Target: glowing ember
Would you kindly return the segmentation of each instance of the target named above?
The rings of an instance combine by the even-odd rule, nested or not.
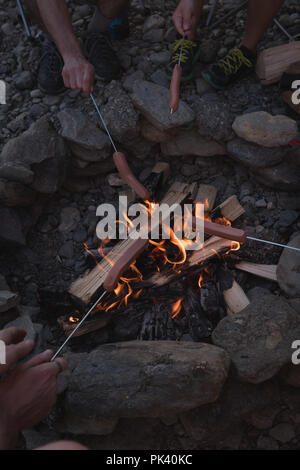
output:
[[[69,316],[69,322],[72,323],[77,323],[81,320],[79,318],[71,316],[70,318]]]
[[[184,299],[183,298],[179,298],[172,306],[171,313],[172,319],[176,318],[179,314],[181,311],[182,307],[182,303]]]

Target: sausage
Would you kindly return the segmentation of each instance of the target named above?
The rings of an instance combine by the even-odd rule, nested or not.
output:
[[[180,86],[182,75],[182,67],[178,64],[176,64],[173,71],[172,78],[170,86],[170,110],[174,112],[177,112],[179,106],[180,92]]]
[[[247,235],[245,231],[231,227],[204,221],[204,232],[209,235],[218,236],[218,237],[238,242],[242,244],[246,243],[247,239]],[[193,217],[193,226],[196,227],[196,219],[197,218]]]
[[[130,188],[134,190],[137,195],[144,201],[151,200],[151,196],[149,192],[138,180],[132,172],[127,162],[126,158],[124,154],[120,152],[116,152],[113,156],[114,161],[119,173],[123,180]]]
[[[116,288],[121,276],[130,266],[146,249],[148,245],[149,241],[148,239],[138,239],[130,246],[124,254],[115,264],[111,269],[108,274],[103,285],[106,291],[111,292]]]

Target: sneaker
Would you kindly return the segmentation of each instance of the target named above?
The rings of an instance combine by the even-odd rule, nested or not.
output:
[[[182,80],[185,81],[192,79],[193,75],[193,69],[199,57],[200,53],[200,48],[196,42],[181,38],[175,41],[172,54],[171,60],[168,66],[168,78],[171,79],[173,71],[175,65],[179,63],[181,48],[182,48],[181,62],[182,72]],[[183,43],[183,48],[181,47]]]
[[[246,76],[253,71],[256,63],[256,58],[257,56],[244,46],[243,46],[232,49],[223,59],[221,59],[218,63],[213,65],[207,72],[202,72],[202,77],[215,88],[221,91],[229,85]]]
[[[104,34],[100,33],[90,33],[87,37],[85,43],[85,51],[86,57],[89,61],[95,68],[96,74],[99,78],[110,81],[119,78],[121,69],[119,61],[108,36]]]
[[[46,94],[52,95],[56,95],[61,93],[65,91],[64,80],[63,82],[62,72],[64,65],[63,59],[56,46],[53,42],[47,41],[46,45],[43,47],[41,60],[40,61],[38,75],[38,84],[41,91]]]

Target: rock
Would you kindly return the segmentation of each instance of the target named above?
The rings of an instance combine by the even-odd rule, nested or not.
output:
[[[300,388],[300,366],[298,365],[291,364],[283,368],[280,375],[281,378],[286,384],[296,388]]]
[[[197,166],[188,164],[184,164],[183,166],[182,164],[181,171],[182,175],[187,176],[185,177],[197,176],[198,172],[199,174],[199,169]]]
[[[80,159],[87,162],[101,162],[106,159],[107,159],[111,152],[110,142],[106,134],[88,119],[85,114],[78,110],[71,109],[67,109],[58,113],[58,117],[61,127],[61,134],[67,141],[73,154]]]
[[[25,330],[27,334],[24,340],[28,340],[30,339],[34,341],[35,341],[36,337],[36,331],[30,317],[25,315],[25,316],[18,317],[17,319],[7,324],[4,328],[9,328],[13,327],[20,328]]]
[[[87,192],[91,187],[91,181],[89,178],[85,177],[74,177],[73,175],[69,175],[66,179],[64,183],[64,187],[67,191],[79,193]]]
[[[291,346],[294,340],[300,338],[300,317],[284,299],[270,294],[257,298],[239,314],[224,318],[213,332],[212,339],[214,344],[226,350],[230,356],[236,373],[240,380],[256,384],[266,381],[278,373],[282,366],[291,362]]]
[[[200,97],[206,93],[208,93],[212,91],[212,88],[210,84],[201,78],[198,78],[196,81],[197,93]]]
[[[77,226],[80,221],[81,218],[80,213],[78,209],[74,207],[66,207],[62,209],[60,216],[60,224],[58,228],[58,231],[62,233],[66,232],[70,232],[74,230]]]
[[[238,136],[247,141],[252,142],[265,147],[275,147],[286,146],[296,137],[298,132],[297,123],[293,120],[283,115],[273,116],[266,112],[262,111],[258,111],[240,116],[236,118],[233,124],[233,129]]]
[[[239,162],[250,168],[263,168],[270,167],[276,165],[281,162],[284,158],[287,152],[287,148],[283,147],[275,148],[265,148],[238,138],[230,141],[227,145],[227,151],[230,157]]]
[[[59,251],[59,255],[63,258],[69,259],[73,259],[74,253],[73,242],[70,240],[68,241],[62,245]]]
[[[165,143],[162,143],[161,148],[163,154],[169,156],[190,156],[209,157],[217,155],[226,155],[226,148],[225,144],[219,143],[213,140],[210,140],[201,136],[197,131],[198,130],[183,130],[175,137],[171,140]]]
[[[271,406],[269,407],[265,407],[261,409],[257,410],[256,410],[252,413],[251,414],[248,420],[249,423],[257,429],[261,430],[265,430],[269,429],[273,426],[274,420],[276,416],[280,410],[276,407]]]
[[[258,208],[266,208],[267,206],[267,201],[266,203],[265,199],[261,199],[257,201],[256,200],[255,206]]]
[[[143,32],[145,33],[151,30],[156,29],[163,28],[165,24],[165,20],[163,16],[160,16],[159,14],[156,14],[149,16],[146,20],[143,27]]]
[[[159,417],[189,410],[206,403],[214,402],[218,397],[226,379],[229,367],[228,355],[220,349],[213,346],[199,343],[152,342],[133,341],[129,342],[102,345],[89,354],[70,356],[70,365],[71,375],[65,397],[65,413],[81,419],[91,417],[95,419],[123,417]]]
[[[168,63],[170,59],[170,54],[171,53],[162,51],[163,52],[160,52],[152,53],[149,58],[152,63],[156,65],[163,65]]]
[[[18,214],[15,209],[9,208],[0,208],[0,218],[1,222],[0,227],[0,243],[2,243],[2,246],[9,247],[16,247],[25,246],[26,242],[20,218]]]
[[[104,161],[96,163],[86,164],[88,165],[80,168],[79,165],[79,160],[72,159],[72,167],[71,172],[74,177],[79,176],[94,177],[98,175],[102,175],[107,173],[115,169],[115,165],[113,159],[110,155],[110,157]]]
[[[15,81],[15,85],[18,89],[23,90],[29,89],[33,87],[34,85],[34,79],[32,73],[28,71],[24,71],[19,74],[18,75]]]
[[[124,181],[123,180],[119,174],[120,173],[111,173],[113,174],[109,174],[107,178],[108,184],[113,187],[120,187],[124,185]]]
[[[277,273],[278,281],[280,287],[289,297],[293,298],[300,297],[300,253],[298,252],[287,249],[284,249],[279,261],[277,269]],[[289,242],[288,246],[293,246],[300,249],[300,234]]]
[[[145,33],[143,38],[146,42],[151,43],[161,43],[163,39],[164,35],[164,30],[162,29],[154,29]]]
[[[277,386],[270,381],[259,385],[254,385],[237,382],[230,378],[225,385],[220,397],[215,403],[197,408],[181,414],[179,417],[181,422],[188,437],[193,440],[197,448],[214,444],[219,440],[229,435],[236,426],[251,413],[270,404],[275,403],[279,398]]]
[[[134,105],[148,121],[149,121],[158,129],[162,131],[167,131],[171,129],[189,124],[194,120],[194,114],[187,104],[182,101],[180,103],[178,111],[172,115],[170,115],[169,106],[169,90],[161,86],[145,81],[140,81],[135,83],[135,87],[132,95],[131,95]]]
[[[2,179],[0,179],[0,204],[8,207],[23,206],[29,206],[33,204],[36,198],[36,192],[20,183],[10,181]]]
[[[108,101],[106,105],[102,107],[101,111],[104,119],[109,129],[111,134],[118,142],[123,142],[125,146],[129,140],[136,139],[139,135],[139,117],[133,106],[132,102],[127,94],[118,82],[113,81],[107,86],[105,91]]]
[[[112,434],[118,423],[118,418],[99,418],[92,416],[86,417],[82,416],[78,418],[75,414],[69,413],[64,418],[63,422],[59,426],[59,430],[65,432],[70,433],[76,435],[92,435],[103,436],[107,435]]]
[[[55,193],[62,185],[65,175],[68,162],[68,154],[66,146],[62,138],[58,135],[46,116],[40,119],[36,122],[25,132],[18,137],[9,140],[4,147],[0,157],[0,176],[14,182],[18,182],[29,186],[37,192],[48,194]]]
[[[257,441],[257,448],[260,450],[278,450],[279,448],[279,446],[277,442],[273,438],[266,436],[260,436]]]
[[[294,439],[296,435],[294,429],[294,428],[291,424],[287,423],[281,423],[272,428],[269,433],[270,436],[283,444],[289,442],[293,439]]]
[[[9,287],[4,276],[0,274],[0,290],[7,291],[9,291]]]
[[[284,227],[285,228],[289,227],[295,223],[299,217],[300,213],[296,211],[290,210],[284,210],[286,211],[281,211],[280,215],[279,222],[280,227]]]
[[[210,138],[219,141],[228,141],[232,136],[232,130],[231,125],[233,120],[228,102],[222,99],[214,93],[209,93],[196,100],[193,105],[193,109],[196,114],[196,118],[198,126],[198,130],[201,136]]]
[[[142,116],[141,121],[141,133],[144,138],[149,141],[153,143],[164,143],[169,141],[175,137],[176,133],[176,131],[174,130],[166,132],[167,131],[162,131],[158,129],[152,124],[144,118]]]
[[[261,183],[278,191],[282,190],[283,191],[292,192],[299,191],[300,183],[300,167],[298,167],[289,162],[286,161],[276,166],[265,168],[256,169],[253,173],[254,177]]]
[[[127,92],[132,93],[134,89],[135,83],[137,81],[139,81],[144,80],[145,76],[145,75],[142,71],[138,70],[139,71],[136,71],[126,77],[124,82],[123,85],[124,88]]]
[[[18,295],[7,290],[0,290],[0,313],[2,313],[16,307],[19,303],[20,299]]]

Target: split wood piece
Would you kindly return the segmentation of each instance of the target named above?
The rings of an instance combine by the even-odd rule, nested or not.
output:
[[[198,192],[197,195],[195,199],[195,202],[200,203],[205,205],[204,210],[209,213],[213,210],[215,203],[217,195],[217,188],[211,185],[200,184]]]
[[[135,201],[136,197],[136,193],[130,188],[123,190],[119,192],[119,197],[127,197],[127,201],[129,205],[133,203]]]
[[[153,168],[150,175],[147,178],[144,183],[145,186],[152,196],[152,200],[158,200],[164,190],[164,186],[169,178],[171,172],[169,163],[165,162],[157,162]]]
[[[294,111],[298,114],[300,114],[300,104],[293,103],[293,98],[295,91],[287,91],[282,94],[282,95],[284,102]]]
[[[235,265],[235,268],[242,271],[256,275],[256,276],[264,278],[273,281],[277,282],[278,281],[277,276],[277,265],[267,265],[257,264],[249,262],[244,262],[244,261]]]
[[[68,292],[76,298],[82,301],[85,305],[89,305],[95,297],[99,290],[104,284],[105,280],[113,266],[122,258],[126,251],[132,249],[137,240],[128,239],[120,242],[110,251],[106,258],[96,265],[93,270],[78,279],[72,283]],[[174,204],[182,204],[189,196],[194,197],[197,188],[196,185],[190,185],[182,183],[174,183],[162,201],[162,203],[168,204],[170,207]]]
[[[162,175],[162,183],[165,184],[171,173],[170,164],[166,162],[157,162],[152,171],[152,174],[157,174]]]
[[[83,324],[73,336],[73,338],[83,336],[94,331],[101,329],[107,326],[111,318],[111,314],[102,312],[98,317],[91,320]],[[73,323],[69,322],[65,316],[57,319],[58,323],[61,327],[66,335],[68,337],[76,327],[78,323]]]
[[[223,217],[232,222],[233,222],[238,218],[245,213],[245,209],[241,206],[238,200],[237,196],[234,195],[230,197],[219,206],[212,211],[211,216],[212,219]]]
[[[265,50],[259,55],[256,67],[256,72],[262,84],[268,85],[269,84],[273,84],[279,81],[282,75],[290,65],[294,63],[299,61],[300,53],[300,41],[295,41],[288,44],[283,45],[270,48]]]
[[[228,315],[230,315],[239,313],[247,307],[250,303],[250,301],[241,287],[235,280],[234,282],[232,288],[223,292],[224,299],[227,306],[227,311]]]
[[[209,260],[215,256],[220,256],[230,250],[232,245],[231,241],[217,237],[212,237],[205,242],[202,249],[194,252],[188,259],[185,265],[181,270],[181,274],[190,270],[199,264],[199,268]],[[166,285],[171,282],[174,278],[178,277],[178,273],[171,269],[168,271],[160,273],[156,273],[145,281],[144,284],[148,287],[160,287]],[[144,285],[141,283],[141,287]]]

